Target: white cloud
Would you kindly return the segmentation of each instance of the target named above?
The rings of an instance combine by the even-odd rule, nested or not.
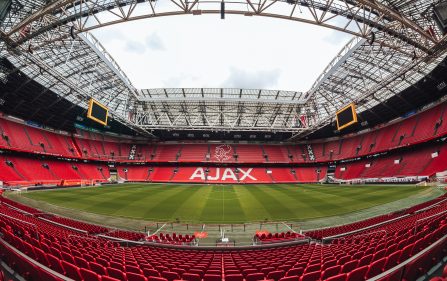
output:
[[[234,67],[230,67],[230,74],[226,80],[222,83],[221,87],[236,88],[248,88],[271,89],[276,89],[278,85],[277,86],[280,75],[281,70],[277,69],[270,70],[248,71]]]
[[[115,41],[125,40],[125,36],[124,35],[121,31],[120,29],[112,28],[104,28],[94,34],[96,36],[98,40],[100,40],[102,44],[110,44],[114,42]]]
[[[144,45],[137,41],[129,40],[126,44],[126,51],[130,52],[131,53],[142,54],[144,53],[146,49],[145,45]]]
[[[220,20],[219,15],[204,15],[200,16],[175,16],[136,21],[106,27],[93,31],[137,88],[192,87],[225,87],[266,88],[282,90],[307,91],[320,73],[351,37],[332,30],[312,25],[284,20],[259,17],[245,17],[234,15],[227,15],[225,20]]]
[[[162,51],[160,50],[165,50],[165,47],[163,41],[160,36],[156,33],[154,32],[149,36],[147,37],[146,42],[147,46],[152,50],[157,50]]]

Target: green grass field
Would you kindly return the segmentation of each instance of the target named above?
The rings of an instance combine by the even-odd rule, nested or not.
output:
[[[205,223],[235,223],[261,221],[290,221],[305,220],[349,213],[394,201],[426,191],[425,187],[407,186],[379,186],[279,185],[191,185],[159,184],[125,184],[90,188],[71,188],[49,191],[26,192],[23,196],[55,205],[91,213],[156,221],[172,221],[178,219],[182,222]]]

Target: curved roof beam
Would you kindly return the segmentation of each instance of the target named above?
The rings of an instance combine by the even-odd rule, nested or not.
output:
[[[425,30],[428,26],[421,26],[419,21],[414,21],[378,1],[364,0],[266,0],[262,1],[241,0],[227,2],[225,13],[249,16],[262,16],[302,22],[330,28],[364,38],[368,38],[373,30],[383,36],[377,36],[376,41],[385,46],[404,52],[409,52],[404,46],[410,46],[419,53],[430,53],[430,49],[438,43],[438,39],[428,34]],[[181,15],[220,14],[221,0],[169,0],[164,1],[146,0],[60,0],[42,7],[25,18],[19,19],[10,26],[2,27],[2,37],[12,48],[27,43],[35,49],[49,43],[66,39],[76,33],[88,31],[105,26],[134,20],[166,16]],[[74,26],[75,32],[60,27],[66,26]]]

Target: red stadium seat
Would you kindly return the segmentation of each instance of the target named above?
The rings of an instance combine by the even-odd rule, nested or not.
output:
[[[284,271],[272,271],[267,274],[267,279],[269,279],[277,281],[283,277],[284,277],[285,273]]]
[[[74,280],[82,279],[81,277],[79,268],[76,266],[63,260],[61,263],[62,266],[67,277],[68,276],[69,278],[76,279]]]
[[[300,276],[302,275],[304,271],[304,267],[300,267],[298,268],[293,268],[289,270],[286,274],[286,276]]]
[[[180,279],[180,278],[179,274],[175,272],[165,271],[163,272],[162,272],[161,276],[165,278],[169,281],[174,281],[172,280]]]
[[[108,275],[114,278],[121,280],[125,280],[127,279],[126,276],[122,270],[114,269],[116,268],[112,268],[108,267],[107,270]]]
[[[203,270],[199,269],[190,269],[188,273],[195,274],[199,275],[201,279],[203,278],[204,274]]]
[[[338,265],[336,265],[331,267],[330,267],[323,271],[323,272],[321,277],[323,280],[328,278],[339,274],[341,269],[342,268]]]
[[[107,280],[106,276],[120,280],[138,281],[153,280],[173,281],[173,280],[210,281],[226,279],[227,281],[252,280],[313,281],[311,280],[361,281],[375,276],[405,260],[431,245],[434,247],[405,266],[405,270],[387,276],[380,281],[398,281],[403,273],[405,281],[415,280],[423,276],[446,256],[447,242],[441,240],[447,233],[447,215],[444,211],[447,207],[447,194],[434,199],[391,214],[383,215],[343,226],[312,231],[312,235],[324,237],[329,234],[349,230],[355,233],[344,233],[342,238],[333,240],[329,243],[288,243],[271,247],[260,246],[249,249],[204,249],[182,245],[159,246],[151,243],[146,245],[119,243],[115,240],[71,228],[65,226],[74,225],[87,229],[101,229],[102,227],[68,219],[42,220],[51,215],[0,196],[0,230],[3,238],[0,242],[0,258],[26,279],[33,280],[52,280],[56,279],[34,265],[30,259],[45,263],[52,269],[75,280]],[[172,241],[187,238],[185,234],[171,233],[158,233],[157,238]],[[278,232],[265,235],[266,239],[284,239],[291,236],[291,233]],[[27,259],[17,253],[13,247],[29,255]],[[320,156],[325,158],[324,149],[320,147]],[[67,225],[55,224],[56,221],[66,221]]]
[[[228,281],[243,281],[244,279],[244,278],[242,274],[229,274],[225,276],[225,280]],[[195,281],[197,280],[193,280],[191,281]]]
[[[245,281],[254,281],[263,280],[264,278],[264,274],[260,272],[256,273],[252,273],[247,275],[245,279],[247,280]]]
[[[139,274],[143,273],[142,272],[139,267],[130,265],[126,265],[125,267],[125,271],[128,272]]]
[[[182,279],[184,280],[191,281],[201,281],[201,279],[200,275],[191,273],[185,273],[182,275]]]
[[[365,266],[359,267],[348,273],[347,276],[346,281],[361,281],[366,280],[365,276],[369,268],[366,264]]]
[[[221,276],[220,275],[210,274],[205,274],[203,278],[204,281],[217,281],[221,280]]]
[[[364,256],[359,260],[358,266],[362,266],[367,265],[372,261],[373,255],[371,254]]]
[[[367,278],[371,278],[383,272],[383,269],[385,265],[386,259],[387,258],[382,258],[376,261],[375,261],[369,266],[368,271],[366,275]]]
[[[432,278],[431,277],[430,281],[445,281],[446,279],[442,277],[437,276]]]
[[[341,273],[343,274],[339,274],[331,277],[325,280],[330,281],[345,281],[347,277],[347,274],[345,273]]]
[[[354,261],[350,261],[344,264],[341,268],[341,273],[348,273],[355,269],[357,267],[358,261],[356,260],[352,260]]]
[[[151,276],[147,278],[147,281],[168,281],[166,278],[160,277]]]
[[[126,275],[126,279],[129,281],[148,281],[148,279],[143,275],[135,273],[129,272],[127,272]]]
[[[320,279],[321,273],[320,271],[316,271],[312,272],[306,273],[300,278],[300,281],[316,281]]]
[[[152,276],[156,277],[160,277],[160,273],[157,270],[153,269],[145,268],[143,270],[143,274],[147,277]]]
[[[50,254],[47,254],[47,258],[49,263],[49,268],[57,272],[64,272],[64,271],[61,264],[60,260],[54,256]]]
[[[102,276],[101,279],[101,281],[119,281],[121,280],[108,276]]]
[[[96,273],[100,275],[106,275],[107,273],[106,268],[103,266],[95,262],[89,262],[89,268]]]
[[[442,277],[447,277],[447,265],[445,266],[444,266],[442,274]]]
[[[284,277],[279,280],[281,281],[299,281],[300,279],[300,277],[298,276],[286,276],[288,277]]]
[[[83,268],[81,268],[80,271],[82,277],[84,281],[101,281],[101,277],[96,273],[90,270]]]
[[[397,251],[388,256],[385,263],[384,268],[384,270],[387,270],[397,265],[398,264],[398,260],[401,254],[401,251]]]

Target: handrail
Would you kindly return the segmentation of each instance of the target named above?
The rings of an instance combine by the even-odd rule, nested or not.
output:
[[[28,224],[34,226],[35,226],[35,224],[19,219],[2,213],[0,213],[0,215],[8,218],[11,219],[18,221],[20,221],[22,223]]]
[[[418,225],[419,227],[419,222],[427,220],[432,218],[435,217],[445,214],[447,211],[446,209],[445,211],[443,211],[439,213],[434,214],[430,216],[416,220],[414,224],[414,234],[416,234],[417,230]]]
[[[87,240],[90,240],[96,242],[99,240],[97,239],[86,236],[83,236],[70,234],[69,236],[68,234],[68,238],[73,238],[71,237],[79,238]]]
[[[37,260],[32,259],[22,252],[17,249],[13,246],[1,238],[0,239],[0,243],[1,243],[5,246],[31,263],[41,269],[65,281],[74,281],[74,280],[59,273],[36,261]]]
[[[411,262],[415,260],[446,240],[447,238],[447,234],[440,239],[418,253],[412,257],[408,259],[396,266],[392,268],[387,270],[380,274],[367,280],[368,281],[377,281],[402,268]]]
[[[98,237],[105,238],[110,240],[114,240],[116,241],[129,243],[143,245],[144,243],[140,241],[136,241],[120,238],[116,237],[108,236],[104,234],[100,234],[95,237]]]
[[[343,233],[327,237],[325,237],[321,240],[325,241],[328,240],[332,240],[336,239],[340,237],[347,236],[351,234],[353,234],[366,230],[379,226],[387,224],[410,216],[409,214],[405,214],[407,215],[400,216],[396,218],[379,223],[359,229],[348,232]]]
[[[376,231],[366,233],[353,236],[353,239],[357,239],[356,238],[364,236],[371,235],[376,233],[385,232],[385,236],[387,233],[388,232],[384,229]]]
[[[10,208],[15,210],[21,213],[23,213],[27,214],[31,216],[35,216],[33,214],[21,209],[14,206],[10,204],[3,201],[0,203],[3,204],[9,207]]]
[[[447,197],[446,199],[444,199],[440,201],[430,205],[422,209],[415,211],[415,213],[420,213],[429,209],[433,208],[446,201],[447,201]]]
[[[43,220],[49,223],[57,225],[74,231],[86,234],[88,234],[88,231],[83,230],[75,228],[75,227],[68,226],[60,223],[49,220],[45,218],[39,217],[40,220]]]

